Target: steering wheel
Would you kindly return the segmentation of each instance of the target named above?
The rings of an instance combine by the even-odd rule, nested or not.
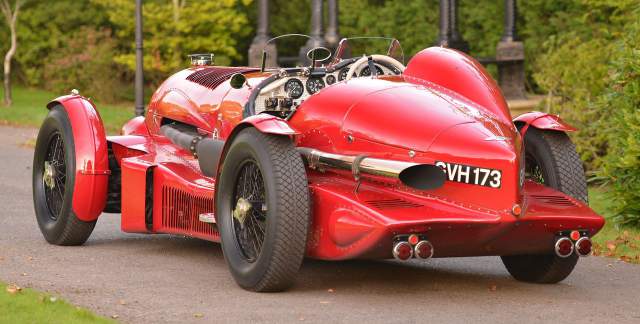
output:
[[[368,64],[369,59],[375,62],[383,62],[394,67],[400,71],[401,73],[405,70],[405,66],[400,62],[393,58],[389,56],[383,55],[373,55],[369,56],[364,56],[353,63],[349,69],[345,80],[349,80],[353,78],[358,70],[364,65]]]

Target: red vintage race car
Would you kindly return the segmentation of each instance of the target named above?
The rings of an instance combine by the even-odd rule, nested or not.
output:
[[[153,94],[145,117],[135,117],[123,126],[121,136],[106,136],[100,116],[93,103],[76,92],[53,100],[37,139],[33,169],[33,197],[38,224],[47,242],[59,245],[81,245],[88,239],[101,213],[121,213],[121,229],[133,233],[172,233],[220,242],[232,275],[241,287],[255,291],[278,291],[290,287],[305,257],[327,260],[363,258],[428,259],[433,257],[500,256],[508,271],[520,281],[555,284],[568,276],[580,257],[591,254],[591,237],[601,229],[605,221],[587,206],[587,189],[582,163],[566,132],[575,131],[557,116],[534,112],[513,119],[497,84],[476,60],[456,50],[434,47],[418,52],[405,67],[398,40],[377,38],[385,42],[384,50],[376,52],[355,45],[359,39],[344,39],[331,60],[329,50],[317,47],[309,52],[310,63],[306,67],[278,68],[214,67],[209,56],[194,56],[193,66],[171,76]]]

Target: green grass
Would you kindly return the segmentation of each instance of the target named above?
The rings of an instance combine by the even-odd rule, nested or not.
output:
[[[627,262],[636,263],[640,263],[640,229],[632,227],[626,227],[615,224],[612,219],[613,215],[612,210],[612,202],[609,198],[609,193],[606,188],[594,187],[590,187],[589,194],[590,207],[598,213],[606,218],[607,222],[601,231],[593,238],[594,244],[594,255],[598,255],[617,258]]]
[[[8,293],[6,284],[0,283],[0,323],[63,323],[67,324],[80,323],[116,323],[113,321],[96,315],[87,310],[73,306],[64,301],[60,300],[55,297],[28,289],[24,289],[18,292],[12,293]]]
[[[4,91],[0,88],[0,123],[23,126],[39,127],[47,113],[46,104],[53,99],[64,94],[56,94],[41,90],[18,87],[14,87],[13,92],[13,105],[10,107],[5,107],[2,103],[2,98],[4,98]],[[109,134],[117,134],[124,123],[133,117],[133,104],[109,105],[94,102],[103,120],[106,129]]]

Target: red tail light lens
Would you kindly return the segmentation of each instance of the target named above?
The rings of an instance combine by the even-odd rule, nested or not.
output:
[[[396,243],[393,249],[393,255],[396,259],[404,261],[410,259],[413,255],[413,250],[411,246],[408,242],[400,242]]]
[[[576,243],[576,247],[577,253],[581,256],[587,256],[591,253],[592,249],[592,241],[587,237],[581,237]]]
[[[428,259],[432,257],[434,253],[434,250],[432,244],[428,241],[420,241],[415,247],[415,256],[421,259]]]
[[[568,257],[569,256],[573,253],[574,247],[573,243],[572,242],[569,238],[563,237],[556,241],[555,247],[555,251],[558,256],[564,258]]]

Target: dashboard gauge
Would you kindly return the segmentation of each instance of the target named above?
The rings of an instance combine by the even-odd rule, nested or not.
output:
[[[319,91],[325,87],[325,83],[322,78],[316,77],[312,77],[307,80],[306,84],[307,90],[310,94],[314,94]]]
[[[341,69],[338,76],[338,80],[341,81],[345,80],[347,76],[349,69],[349,67],[345,67]]]
[[[296,99],[300,98],[303,95],[304,91],[304,87],[303,83],[299,79],[293,78],[287,81],[284,86],[285,91],[291,98]]]
[[[371,72],[369,66],[365,66],[360,72],[359,76],[362,77],[367,76],[371,76]],[[375,66],[377,73],[378,76],[384,75],[384,73],[382,69],[379,66],[375,65]]]
[[[329,85],[331,85],[335,83],[336,81],[336,77],[333,75],[328,75],[326,78],[326,83]]]

